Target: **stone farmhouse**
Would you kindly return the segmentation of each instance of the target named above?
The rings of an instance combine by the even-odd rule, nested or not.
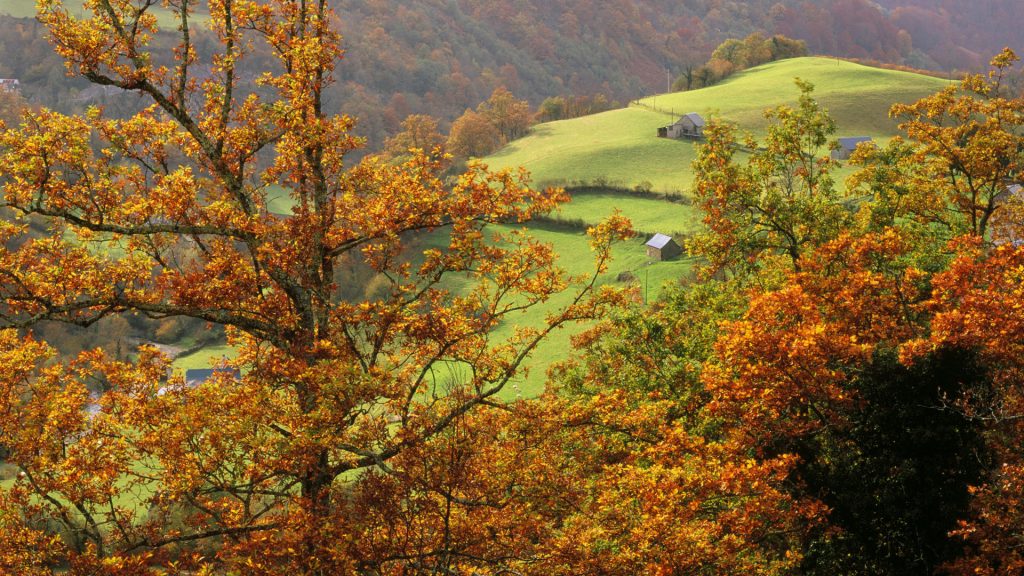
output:
[[[669,236],[657,232],[646,244],[648,257],[655,261],[664,261],[674,259],[682,254],[682,248]]]
[[[667,138],[680,139],[684,138],[697,139],[703,138],[703,130],[705,126],[705,121],[698,113],[692,112],[682,116],[674,123],[668,126],[658,128],[658,137]]]

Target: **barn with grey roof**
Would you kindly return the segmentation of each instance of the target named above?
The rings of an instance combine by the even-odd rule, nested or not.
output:
[[[865,136],[858,136],[856,137],[843,137],[838,139],[838,148],[831,151],[831,158],[834,160],[844,160],[849,159],[860,143],[873,143],[873,138]]]
[[[195,387],[213,378],[219,374],[226,374],[235,379],[241,378],[240,371],[234,368],[219,367],[215,368],[189,369],[185,373],[185,382],[187,387]]]
[[[658,128],[658,137],[678,139],[687,138],[698,139],[703,138],[703,130],[706,124],[704,119],[698,113],[692,112],[684,115],[671,125]]]
[[[663,234],[657,233],[646,243],[648,257],[657,261],[661,261],[674,259],[682,254],[682,248],[669,236]]]

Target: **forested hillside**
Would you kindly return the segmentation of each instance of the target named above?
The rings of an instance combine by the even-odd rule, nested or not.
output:
[[[1005,46],[1017,48],[1022,44],[1021,24],[1024,19],[1024,3],[1012,0],[976,0],[969,2],[954,0],[878,0],[879,4],[890,11],[889,18],[894,25],[905,30],[912,37],[915,48],[928,55],[942,67],[976,67],[983,63],[989,56]]]
[[[666,80],[706,61],[714,47],[728,38],[741,38],[753,32],[778,33],[806,41],[810,53],[846,56],[943,70],[977,68],[999,49],[1019,42],[1020,4],[1011,0],[992,0],[953,7],[951,0],[886,0],[881,7],[865,0],[753,0],[745,3],[728,0],[610,0],[598,2],[591,0],[412,0],[400,2],[381,0],[343,0],[336,5],[347,58],[327,99],[330,105],[360,119],[359,133],[370,138],[369,147],[376,150],[410,113],[429,114],[439,119],[442,130],[466,109],[475,107],[501,85],[535,105],[548,96],[602,94],[619,103],[666,90]],[[138,104],[134,97],[66,78],[63,67],[47,45],[41,28],[29,19],[0,18],[0,77],[20,77],[26,97],[35,103],[72,111],[95,103],[126,112]],[[23,17],[33,13],[33,1],[11,0],[0,5],[0,13]],[[268,63],[270,58],[253,58],[254,68]]]

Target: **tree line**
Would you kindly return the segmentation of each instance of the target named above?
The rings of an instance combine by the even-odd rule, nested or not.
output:
[[[623,102],[664,90],[666,69],[674,78],[702,68],[716,47],[730,38],[743,38],[757,30],[767,39],[778,34],[805,42],[810,53],[868,59],[932,70],[978,70],[986,64],[980,56],[1014,43],[1021,7],[1012,0],[991,0],[964,8],[937,0],[884,2],[885,10],[865,0],[775,1],[736,2],[720,0],[676,3],[659,0],[618,0],[603,2],[599,11],[591,0],[506,2],[494,0],[412,0],[400,3],[362,0],[338,0],[338,27],[346,40],[345,73],[328,90],[328,105],[334,110],[343,110],[360,120],[355,132],[368,139],[365,151],[381,151],[386,139],[400,132],[402,120],[416,113],[435,117],[445,133],[455,119],[503,86],[536,107],[553,95],[602,95]],[[31,19],[0,18],[0,77],[20,78],[28,101],[72,113],[99,104],[110,113],[132,114],[142,102],[113,87],[92,85],[80,78],[70,78],[48,45],[44,27]],[[257,43],[241,76],[250,82],[276,62]],[[201,14],[190,30],[197,53],[207,57],[216,43]],[[170,54],[174,26],[164,19],[165,31],[156,35],[157,43],[165,32]],[[721,74],[721,61],[701,73]]]
[[[707,62],[699,67],[689,64],[685,66],[683,72],[676,78],[671,87],[673,91],[683,91],[702,88],[715,84],[737,72],[769,62],[808,55],[806,42],[792,39],[782,35],[776,35],[766,39],[762,34],[754,32],[742,40],[728,39],[716,48]]]

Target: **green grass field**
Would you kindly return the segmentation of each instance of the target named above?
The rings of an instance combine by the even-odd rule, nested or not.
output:
[[[664,262],[651,262],[647,256],[645,246],[646,238],[638,238],[615,246],[613,253],[614,260],[608,271],[599,277],[599,284],[617,284],[617,277],[624,272],[632,273],[641,290],[650,299],[654,299],[666,282],[676,282],[690,274],[693,263],[688,257]],[[529,375],[513,387],[503,391],[503,397],[511,398],[519,394],[529,397],[539,394],[544,388],[546,369],[554,363],[567,359],[572,348],[570,344],[571,336],[580,332],[584,327],[579,325],[558,330],[536,351],[528,363]],[[533,227],[529,231],[538,240],[552,244],[559,255],[558,264],[572,275],[585,275],[593,270],[593,257],[587,236],[581,233]],[[564,293],[549,301],[505,322],[493,335],[496,339],[509,337],[517,326],[542,326],[546,315],[569,302],[572,294]]]
[[[654,111],[653,107],[682,113],[696,111],[708,117],[717,115],[755,134],[764,133],[764,108],[795,102],[799,92],[792,80],[796,76],[814,83],[818,100],[837,118],[838,136],[869,135],[883,142],[897,133],[895,123],[886,113],[893,102],[916,100],[947,85],[944,80],[913,74],[883,70],[825,58],[802,58],[773,63],[740,73],[719,85],[702,90],[650,97],[633,106],[588,117],[539,125],[527,136],[484,160],[494,168],[522,165],[531,171],[537,184],[568,184],[601,181],[628,188],[647,182],[657,191],[671,192],[688,190],[692,179],[691,166],[697,143],[656,138],[656,129],[674,119],[671,114]],[[699,223],[691,207],[670,197],[642,196],[609,190],[580,192],[552,217],[594,225],[617,209],[634,222],[634,228],[645,233],[660,232],[676,236],[697,230]],[[615,282],[620,273],[630,272],[648,299],[656,299],[665,283],[679,280],[691,273],[693,262],[687,258],[671,262],[648,262],[643,237],[617,247],[611,269],[600,278],[603,283]],[[574,228],[534,224],[529,227],[537,239],[553,244],[562,264],[572,274],[586,274],[592,263],[587,237]],[[532,357],[529,377],[504,392],[506,397],[535,395],[543,389],[546,368],[567,356],[570,336],[580,329],[563,329],[554,334]],[[506,322],[494,336],[496,340],[510,335],[516,326],[541,326],[544,316],[566,302],[569,296],[564,295]],[[176,369],[208,367],[234,351],[225,346],[214,346],[175,360]],[[286,213],[290,200],[279,190],[270,190],[270,209]],[[842,168],[835,176],[839,186],[850,170]],[[462,281],[453,277],[447,286],[459,291]]]
[[[782,104],[794,104],[799,93],[792,79],[799,77],[814,84],[816,97],[836,119],[839,136],[866,135],[884,141],[897,133],[896,122],[887,116],[892,103],[914,101],[947,85],[947,81],[917,74],[879,69],[827,58],[807,57],[771,63],[739,73],[720,84],[704,89],[649,97],[630,107],[581,118],[537,125],[530,134],[483,160],[495,168],[523,165],[530,170],[538,184],[561,184],[602,178],[618,185],[631,187],[646,181],[660,191],[686,191],[692,181],[691,164],[695,156],[695,143],[656,138],[656,128],[671,123],[678,115],[696,111],[707,118],[718,117],[738,124],[740,128],[758,135],[765,130],[764,109]]]
[[[574,194],[571,202],[563,206],[552,216],[556,219],[571,221],[579,219],[589,224],[595,224],[618,208],[632,222],[635,230],[650,233],[658,232],[673,235],[687,234],[696,230],[699,225],[690,206],[680,200],[651,197],[642,197],[609,191]]]
[[[695,156],[695,145],[691,142],[656,138],[657,128],[668,123],[667,116],[637,107],[631,107],[576,119],[541,124],[533,128],[528,136],[513,142],[495,154],[483,160],[494,168],[525,166],[532,174],[537,185],[570,184],[578,181],[589,183],[602,179],[615,185],[631,187],[649,181],[657,191],[678,191],[689,187],[689,181],[685,177]]]
[[[655,299],[664,283],[677,281],[690,273],[693,262],[688,257],[664,262],[651,262],[646,254],[645,239],[637,237],[614,248],[614,260],[610,269],[599,278],[600,284],[615,283],[620,273],[631,272],[646,298]],[[543,390],[546,369],[555,362],[565,359],[570,346],[570,337],[582,330],[582,325],[557,330],[536,352],[527,364],[529,375],[503,391],[502,397],[513,398],[519,395],[527,397],[535,396]],[[581,232],[557,230],[534,226],[530,230],[531,235],[539,241],[554,244],[559,256],[558,264],[570,274],[576,276],[586,275],[593,270],[593,255],[589,246],[589,238]],[[573,295],[567,292],[556,296],[550,301],[509,318],[492,336],[492,342],[498,342],[511,336],[517,326],[542,326],[546,315],[567,304]],[[225,343],[206,347],[186,356],[178,357],[173,363],[173,369],[183,371],[195,368],[208,368],[216,365],[225,358],[234,358],[236,351]],[[464,287],[461,277],[453,276],[447,280],[445,285],[456,292]],[[508,226],[494,226],[492,232],[507,233],[513,229]],[[600,197],[597,210],[603,210]],[[594,218],[594,224],[601,218]]]
[[[236,355],[236,351],[225,343],[220,345],[206,346],[191,354],[177,357],[172,364],[174,369],[183,371],[193,369],[198,369],[216,367],[224,358],[232,358]]]

